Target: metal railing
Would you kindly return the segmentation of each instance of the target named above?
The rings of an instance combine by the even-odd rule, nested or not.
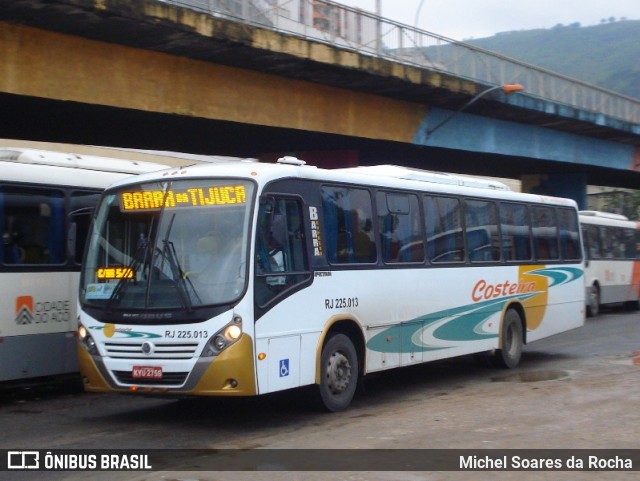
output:
[[[468,44],[454,40],[381,17],[369,12],[335,3],[328,0],[158,0],[170,4],[185,7],[212,15],[266,28],[374,56],[452,75],[490,86],[512,83],[519,83],[525,86],[526,96],[593,113],[588,120],[603,125],[611,124],[606,117],[633,124],[629,130],[640,135],[640,100],[630,97]]]

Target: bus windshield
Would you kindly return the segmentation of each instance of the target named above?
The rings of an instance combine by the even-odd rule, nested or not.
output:
[[[190,311],[199,307],[231,303],[239,297],[245,288],[247,266],[246,262],[251,200],[254,188],[251,182],[228,179],[201,179],[130,185],[107,193],[100,204],[89,240],[80,289],[81,300],[85,305],[124,310],[153,309],[180,309]]]

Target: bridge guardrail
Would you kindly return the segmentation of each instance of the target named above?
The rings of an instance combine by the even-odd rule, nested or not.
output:
[[[445,73],[492,86],[518,82],[525,86],[525,95],[539,100],[550,101],[563,106],[593,113],[587,120],[602,125],[612,125],[605,117],[633,124],[630,131],[640,135],[640,100],[630,97],[477,47],[381,17],[373,13],[335,3],[329,0],[158,0],[168,3],[253,25],[326,43],[333,46]]]

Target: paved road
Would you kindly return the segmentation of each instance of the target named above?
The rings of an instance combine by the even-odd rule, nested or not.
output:
[[[520,367],[511,371],[489,370],[468,357],[383,373],[368,380],[348,411],[328,415],[309,410],[303,393],[292,392],[251,399],[209,399],[179,400],[88,394],[53,388],[8,391],[0,394],[0,448],[13,449],[123,448],[128,449],[183,448],[304,448],[351,449],[426,448],[474,449],[585,448],[640,448],[640,416],[637,403],[640,398],[640,314],[612,310],[595,319],[589,319],[585,327],[527,346]],[[148,473],[91,473],[91,480],[133,480],[138,481],[183,480],[351,480],[394,481],[480,479],[504,480],[519,479],[590,479],[599,480],[637,479],[638,473],[605,472],[593,473],[506,472],[476,473],[435,472],[352,472],[310,473],[298,472],[258,473],[173,471]],[[11,480],[88,480],[87,473],[40,473],[12,473]]]

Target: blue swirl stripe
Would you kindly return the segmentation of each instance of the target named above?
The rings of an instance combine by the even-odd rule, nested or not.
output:
[[[516,300],[522,302],[540,295],[545,291],[534,291],[536,292],[521,293],[466,305],[427,314],[401,323],[383,330],[372,337],[367,343],[367,349],[378,352],[395,352],[404,353],[439,350],[454,347],[456,343],[475,341],[498,337],[498,332],[486,332],[483,327],[490,317],[502,311],[507,303]],[[534,275],[543,276],[549,279],[549,288],[569,283],[581,278],[584,274],[582,269],[569,267],[546,267],[527,272],[528,275]],[[434,339],[433,343],[424,342],[426,336]],[[427,336],[422,335],[428,331],[432,332]]]

